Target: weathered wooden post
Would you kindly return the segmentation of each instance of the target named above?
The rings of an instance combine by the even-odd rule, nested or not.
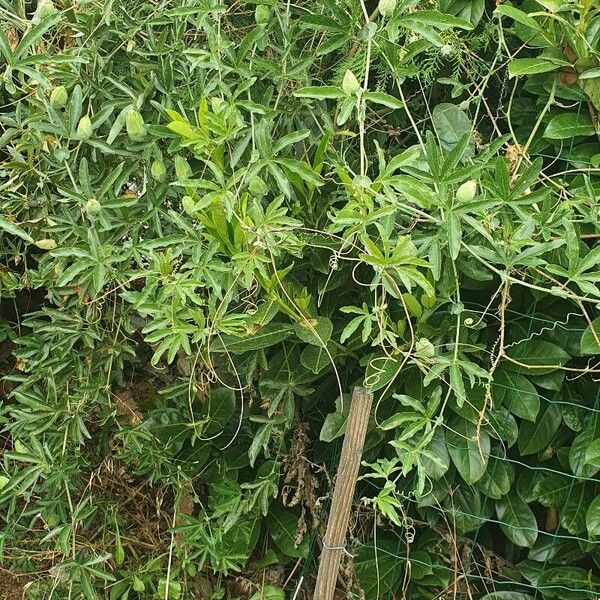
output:
[[[314,600],[332,600],[334,596],[338,573],[342,554],[345,549],[346,536],[353,498],[363,450],[373,397],[366,389],[357,387],[353,393],[334,490],[332,502],[325,536],[323,540],[323,544],[314,596]]]

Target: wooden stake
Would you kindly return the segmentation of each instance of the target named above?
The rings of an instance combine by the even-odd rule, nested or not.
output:
[[[323,544],[314,596],[313,600],[333,600],[342,553],[345,551],[346,536],[353,498],[362,455],[373,397],[366,389],[357,387],[354,391],[349,412],[341,456],[336,478],[332,503],[328,520],[327,529]]]

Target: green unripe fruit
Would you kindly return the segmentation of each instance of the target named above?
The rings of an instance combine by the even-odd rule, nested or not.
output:
[[[146,126],[142,116],[136,109],[129,109],[126,114],[126,130],[129,136],[132,141],[142,141],[146,135]]]
[[[92,198],[87,201],[85,208],[88,213],[93,215],[99,213],[101,209],[101,205],[99,201],[96,198]]]
[[[420,338],[415,344],[415,353],[424,358],[433,358],[435,355],[435,348],[430,340],[424,338]]]
[[[188,161],[184,158],[180,156],[176,156],[174,161],[175,167],[176,176],[179,181],[184,181],[188,179],[192,176],[192,171]]]
[[[458,189],[456,193],[456,200],[459,202],[467,202],[471,200],[475,197],[477,190],[477,183],[473,180],[469,180],[462,184]]]
[[[428,309],[433,307],[436,303],[436,299],[435,296],[430,296],[426,294],[423,294],[420,300],[423,307]]]
[[[68,92],[64,86],[58,86],[53,89],[50,96],[50,103],[52,107],[56,109],[60,109],[64,107],[67,103],[68,99]]]
[[[348,69],[345,73],[342,84],[342,89],[345,94],[349,96],[357,93],[360,89],[360,85],[356,77],[352,71]]]
[[[39,248],[45,250],[52,250],[56,248],[57,247],[57,243],[55,240],[51,239],[42,239],[37,241],[36,240],[35,245]]]
[[[269,22],[271,12],[268,6],[260,4],[256,6],[255,13],[255,22],[258,24],[264,24]]]
[[[32,24],[35,25],[39,23],[44,20],[44,19],[57,13],[58,9],[54,5],[53,0],[40,0],[37,5],[35,12],[32,18]]]
[[[185,212],[191,216],[195,216],[196,212],[196,204],[192,198],[188,194],[182,198],[182,206]]]
[[[251,179],[248,188],[251,193],[256,196],[263,196],[267,193],[268,189],[267,185],[261,177],[256,176]]]
[[[94,129],[90,118],[86,115],[81,118],[77,127],[77,134],[81,139],[86,140],[90,138],[93,134]]]
[[[380,0],[378,5],[379,13],[384,17],[388,17],[392,16],[397,4],[397,0]]]
[[[151,168],[151,174],[154,179],[161,182],[165,179],[166,173],[166,166],[162,161],[157,159],[152,163]]]

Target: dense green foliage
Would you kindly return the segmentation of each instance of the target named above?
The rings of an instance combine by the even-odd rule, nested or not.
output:
[[[600,128],[600,10],[595,0],[517,0],[512,4],[467,0],[380,0],[222,2],[212,0],[0,0],[0,173],[0,348],[2,441],[0,471],[0,591],[24,587],[28,598],[269,598],[309,598],[351,390],[363,383],[376,395],[359,489],[340,589],[347,598],[593,599],[600,595],[600,309]]]

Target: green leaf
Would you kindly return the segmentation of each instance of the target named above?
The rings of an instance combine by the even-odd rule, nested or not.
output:
[[[504,591],[502,592],[493,592],[484,596],[479,600],[535,600],[534,597],[527,594],[517,592],[509,591]]]
[[[577,435],[573,441],[569,450],[569,465],[574,474],[579,477],[591,477],[597,473],[600,468],[588,461],[588,452],[596,439],[600,438],[600,422],[599,413],[595,411],[586,417],[583,431]]]
[[[537,538],[538,534],[537,522],[535,516],[529,507],[515,492],[508,494],[504,497],[496,502],[496,510],[500,526],[507,537],[515,544],[519,546],[532,547]]]
[[[302,351],[300,357],[300,361],[302,365],[313,373],[318,374],[326,367],[332,365],[332,359],[336,357],[337,351],[335,347],[331,345],[324,347],[313,345],[307,345]]]
[[[562,421],[562,417],[559,406],[551,403],[548,403],[545,409],[540,412],[535,422],[523,422],[519,430],[518,446],[522,455],[527,455],[535,453],[548,448]]]
[[[0,215],[0,230],[3,230],[10,234],[21,238],[29,243],[33,243],[33,238],[24,230],[19,226]]]
[[[514,344],[508,347],[505,356],[510,361],[504,364],[505,368],[521,373],[528,373],[534,375],[538,375],[550,373],[558,369],[570,359],[569,355],[563,348],[556,344],[533,337]]]
[[[304,535],[300,536],[299,544],[296,544],[297,532],[300,515],[299,511],[288,508],[284,508],[280,503],[275,503],[271,505],[269,512],[269,517],[266,521],[267,529],[271,537],[279,549],[287,556],[297,558],[305,558],[308,556],[310,540],[308,535]]]
[[[210,389],[209,397],[205,405],[207,423],[206,434],[211,436],[224,429],[230,421],[235,409],[236,400],[234,390],[226,387],[220,387]]]
[[[398,556],[398,544],[396,540],[378,536],[377,544],[360,544],[354,560],[355,570],[362,589],[367,599],[389,598],[397,590],[404,572],[403,558]]]
[[[582,72],[577,77],[581,80],[585,80],[589,79],[600,78],[600,67],[595,67],[597,68],[588,69]]]
[[[456,105],[448,103],[442,103],[435,106],[433,110],[432,120],[438,137],[442,146],[448,151],[455,147],[465,134],[471,134],[472,130],[472,122],[464,111]],[[473,147],[472,143],[469,150],[466,154],[473,155]]]
[[[540,30],[541,28],[537,21],[521,10],[506,4],[500,4],[495,8],[494,14],[506,16],[525,26],[535,30]]]
[[[559,511],[561,524],[571,535],[579,535],[586,529],[586,512],[592,499],[589,491],[584,483],[572,483],[572,486],[567,495],[567,504]]]
[[[289,171],[298,175],[305,181],[310,183],[315,186],[320,186],[324,183],[320,176],[312,170],[308,164],[298,160],[292,159],[279,158],[274,161]]]
[[[296,336],[306,343],[321,347],[325,347],[328,341],[330,340],[333,329],[332,321],[325,317],[320,316],[314,319],[310,319],[304,322],[295,324],[294,329]]]
[[[48,16],[43,19],[37,24],[32,27],[21,39],[14,52],[14,58],[18,60],[23,58],[29,48],[41,39],[44,34],[61,20],[62,15],[58,10],[55,13]]]
[[[595,128],[587,112],[582,111],[580,112],[571,112],[558,115],[552,118],[548,124],[543,134],[545,138],[557,140],[571,139],[576,136],[589,136],[595,134]]]
[[[290,133],[277,140],[273,147],[273,154],[277,154],[289,146],[297,143],[305,139],[310,135],[310,131],[307,129],[303,129],[298,131]]]
[[[551,507],[557,509],[561,508],[570,494],[574,484],[574,480],[570,477],[556,473],[544,474],[542,478],[535,484],[535,495],[541,504],[547,507]]]
[[[494,380],[493,384],[494,396],[500,398],[509,411],[522,418],[531,421],[535,421],[540,408],[540,400],[539,395],[534,385],[522,374],[504,369],[498,369],[494,375]]]
[[[585,457],[585,463],[600,468],[600,438],[599,438],[592,441],[586,450]]]
[[[580,353],[583,355],[593,355],[600,354],[600,317],[596,319],[585,329],[581,338],[580,347]]]
[[[599,579],[590,572],[582,568],[571,566],[562,566],[546,569],[540,573],[537,583],[537,589],[547,597],[558,598],[561,600],[583,600],[587,599],[592,600],[597,596],[600,591]]]
[[[363,93],[363,98],[368,101],[377,104],[385,106],[392,109],[403,109],[405,106],[404,102],[397,98],[386,93],[380,92],[375,92],[367,91]]]
[[[465,482],[471,485],[481,479],[487,467],[490,451],[490,440],[488,435],[484,430],[479,430],[479,440],[475,439],[478,433],[475,425],[466,419],[456,419],[450,422],[446,436],[448,451],[453,462]]]
[[[489,503],[482,505],[480,492],[475,487],[463,485],[458,485],[453,489],[452,494],[445,499],[443,505],[449,522],[452,528],[457,530],[458,533],[465,534],[475,530],[482,526],[489,515],[484,510]]]
[[[410,14],[410,17],[418,20],[421,22],[443,31],[449,28],[456,27],[467,30],[473,30],[473,25],[469,21],[435,10],[421,10]]]
[[[600,494],[592,501],[587,510],[586,515],[586,527],[589,535],[595,537],[600,536]]]
[[[508,67],[509,76],[512,77],[542,73],[556,70],[563,66],[569,65],[568,61],[560,61],[553,59],[548,59],[541,57],[535,58],[520,58],[511,60]]]
[[[335,439],[344,435],[346,429],[349,406],[349,402],[347,400],[344,404],[344,411],[342,412],[338,410],[332,413],[327,414],[322,426],[319,439],[324,442],[330,443]]]
[[[372,357],[367,366],[365,377],[365,385],[373,392],[385,387],[399,375],[401,361],[397,356],[392,355],[390,356],[380,356]]]
[[[440,0],[439,4],[440,8],[443,12],[455,15],[469,22],[474,27],[480,22],[485,10],[485,0]]]
[[[269,585],[262,587],[262,589],[256,592],[249,600],[285,600],[285,593],[281,588]]]
[[[495,458],[491,458],[487,469],[482,477],[475,485],[482,493],[491,498],[495,499],[499,499],[510,491],[511,485],[511,474],[509,466],[505,461]]]
[[[250,337],[242,338],[230,335],[224,335],[215,339],[211,345],[211,352],[229,352],[233,354],[241,354],[248,351],[257,350],[273,346],[290,337],[292,331],[289,325],[273,322],[269,322]]]
[[[297,90],[292,94],[296,97],[302,98],[325,99],[337,99],[345,97],[345,95],[341,88],[336,86],[309,86]]]

